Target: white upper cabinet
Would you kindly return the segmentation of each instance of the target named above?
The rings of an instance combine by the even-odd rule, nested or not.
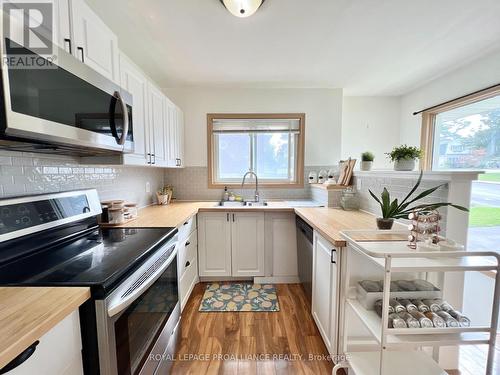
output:
[[[74,38],[73,55],[89,66],[109,79],[119,82],[119,58],[118,41],[116,36],[106,25],[90,8],[84,0],[71,0],[71,12],[72,26]]]
[[[184,139],[184,119],[183,114],[179,107],[178,107],[167,98],[166,101],[166,112],[168,117],[167,132],[166,134],[167,138],[166,148],[167,146],[168,167],[175,168],[183,167]]]
[[[150,124],[149,139],[151,146],[151,165],[155,166],[164,167],[168,166],[166,141],[167,115],[165,109],[165,97],[160,90],[151,84],[148,87],[149,95],[149,108]]]
[[[56,38],[55,43],[67,52],[72,54],[74,49],[74,44],[72,30],[71,19],[70,12],[71,14],[70,0],[58,0],[54,2],[54,14],[56,25]]]
[[[146,77],[142,73],[124,54],[120,54],[120,60],[121,86],[133,96],[133,121],[132,121],[134,140],[134,152],[131,154],[124,154],[124,160],[126,164],[139,165],[145,165],[149,163],[150,159],[148,155],[150,148],[148,137],[148,104],[147,100],[148,92],[148,85]]]

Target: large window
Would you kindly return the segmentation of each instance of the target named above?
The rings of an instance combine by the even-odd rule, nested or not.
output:
[[[209,187],[235,186],[240,184],[245,173],[251,170],[257,174],[261,185],[276,186],[303,186],[304,127],[304,114],[254,114],[250,115],[236,114],[208,114]]]
[[[436,170],[471,169],[500,169],[500,88],[494,88],[453,101],[423,112],[422,145],[425,153],[424,168]]]

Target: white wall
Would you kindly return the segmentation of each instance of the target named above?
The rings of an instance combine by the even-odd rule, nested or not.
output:
[[[403,96],[401,100],[401,128],[400,137],[401,143],[416,145],[420,145],[420,135],[421,115],[414,116],[412,113],[426,108],[496,84],[500,83],[500,51],[497,51],[438,78],[427,84]]]
[[[342,93],[342,89],[244,89],[222,88],[180,88],[176,89],[165,89],[166,95],[183,110],[185,115],[185,158],[187,166],[207,166],[206,113],[302,113],[306,113],[306,134],[305,165],[333,165],[339,161],[341,154]]]
[[[344,97],[343,103],[342,120],[342,158],[352,157],[360,160],[360,154],[365,151],[369,151],[375,154],[375,158],[373,167],[377,169],[387,169],[392,168],[392,164],[383,153],[390,152],[393,147],[399,144],[400,132],[400,97]],[[357,164],[359,169],[359,161]]]

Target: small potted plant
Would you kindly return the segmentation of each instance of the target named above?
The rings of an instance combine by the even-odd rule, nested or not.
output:
[[[390,159],[394,162],[394,170],[399,171],[411,171],[415,169],[416,160],[422,158],[422,152],[419,148],[412,146],[403,145],[394,148],[390,153],[386,153]]]
[[[173,194],[173,189],[171,185],[166,185],[157,191],[156,195],[157,195],[158,204],[161,205],[167,205],[169,204]]]
[[[374,157],[373,153],[372,153],[368,151],[367,152],[363,152],[361,155],[361,161],[360,170],[363,171],[370,171],[372,168]]]
[[[418,201],[428,196],[446,184],[439,185],[424,191],[413,197],[412,196],[420,185],[423,175],[422,171],[417,182],[404,199],[400,203],[397,198],[392,201],[388,189],[384,188],[382,193],[380,199],[370,190],[368,191],[381,207],[381,217],[377,218],[377,225],[378,229],[387,230],[391,229],[395,219],[407,219],[409,214],[413,212],[426,211],[432,211],[441,207],[450,206],[463,211],[469,211],[467,208],[453,204],[448,202],[420,204],[417,204]]]

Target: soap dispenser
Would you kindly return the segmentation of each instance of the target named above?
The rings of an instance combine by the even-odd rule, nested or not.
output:
[[[221,200],[225,201],[229,201],[229,195],[227,186],[225,186],[224,189],[223,199]]]

